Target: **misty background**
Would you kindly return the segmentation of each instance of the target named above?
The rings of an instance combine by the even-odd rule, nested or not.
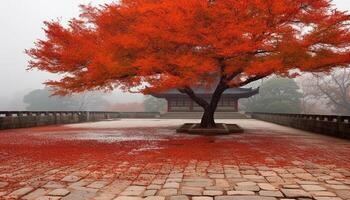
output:
[[[44,100],[45,95],[49,94],[49,90],[42,83],[49,79],[56,79],[55,75],[35,70],[31,71],[26,71],[29,58],[23,51],[33,47],[36,40],[44,38],[44,33],[42,29],[44,21],[60,19],[64,24],[70,19],[78,16],[80,10],[79,5],[92,3],[91,4],[95,5],[110,3],[114,0],[16,0],[2,0],[0,6],[1,10],[0,17],[0,110],[7,110],[11,111],[20,110],[39,110],[34,104],[44,105],[39,100]],[[68,108],[74,109],[107,110],[119,110],[142,111],[144,104],[156,110],[164,109],[164,102],[155,102],[155,100],[145,97],[141,94],[131,94],[116,90],[109,94],[105,94],[96,92],[64,98],[54,97],[53,102],[59,102],[67,105],[69,104]],[[326,110],[322,107],[329,107],[327,102],[332,101],[325,93],[322,98],[304,91],[300,97],[300,101],[301,107],[310,108],[311,104],[318,109],[307,113],[317,112],[320,113],[331,113],[338,112],[336,109]],[[312,84],[318,82],[314,77],[306,76],[296,79],[298,93],[301,90],[306,91],[310,88],[320,87]],[[349,0],[334,0],[333,2],[339,10],[350,11],[350,4]],[[258,103],[242,101],[242,108],[246,109],[247,105],[256,105]],[[305,106],[306,99],[311,100],[313,95],[313,99],[323,99]],[[337,102],[333,101],[334,107],[336,107]],[[100,107],[102,101],[105,106]],[[307,111],[301,109],[300,112],[305,112]],[[263,97],[256,97],[261,100]],[[309,89],[310,92],[315,90]]]

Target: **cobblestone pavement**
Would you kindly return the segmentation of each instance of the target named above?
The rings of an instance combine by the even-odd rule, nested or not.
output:
[[[245,129],[245,133],[214,137],[192,136],[175,133],[175,126],[192,120],[146,120],[126,120],[59,126],[0,131],[0,199],[55,200],[78,200],[82,199],[103,200],[115,199],[120,200],[275,200],[306,200],[310,199],[323,200],[350,200],[350,142],[348,141],[310,133],[255,120],[230,120],[221,122],[238,123]]]

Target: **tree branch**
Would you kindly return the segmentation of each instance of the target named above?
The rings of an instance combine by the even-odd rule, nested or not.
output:
[[[200,97],[195,94],[193,90],[189,87],[186,86],[186,87],[178,89],[181,93],[185,93],[186,94],[194,101],[199,105],[204,108],[206,108],[210,105],[209,104],[207,101]]]
[[[251,77],[247,79],[244,81],[238,82],[234,84],[231,84],[230,87],[241,87],[250,83],[266,77],[269,75],[256,75],[258,76]]]

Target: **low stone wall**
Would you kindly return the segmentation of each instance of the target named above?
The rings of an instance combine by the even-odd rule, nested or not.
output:
[[[293,114],[282,114],[260,113],[249,113],[252,118],[274,123],[295,128],[317,133],[319,133],[336,137],[350,139],[350,116],[321,115],[315,115]]]
[[[42,126],[48,125],[78,123],[100,121],[109,119],[122,118],[154,118],[159,117],[160,114],[155,112],[131,113],[133,112],[74,112],[70,111],[64,112],[55,112],[57,111],[40,112],[20,111],[14,112],[4,111],[0,112],[0,130],[7,129],[22,128]]]
[[[160,113],[158,112],[120,112],[120,118],[158,118],[160,117]]]

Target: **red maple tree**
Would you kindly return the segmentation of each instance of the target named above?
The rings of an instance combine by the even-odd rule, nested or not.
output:
[[[349,28],[350,16],[345,12],[338,11],[330,0],[168,0],[122,0],[118,2],[96,7],[90,5],[83,6],[80,17],[71,20],[67,27],[58,21],[45,22],[46,39],[37,41],[35,48],[26,51],[32,58],[28,67],[63,75],[62,79],[55,81],[48,81],[46,84],[56,89],[56,94],[61,95],[89,90],[111,90],[117,87],[147,93],[163,91],[172,88],[177,88],[180,92],[185,93],[198,104],[204,108],[204,114],[201,123],[202,127],[215,127],[214,114],[221,96],[226,89],[243,86],[251,82],[273,74],[292,77],[301,72],[328,71],[334,67],[346,67],[350,62],[350,35]],[[217,85],[209,102],[194,93],[194,87],[209,87],[213,84]]]

